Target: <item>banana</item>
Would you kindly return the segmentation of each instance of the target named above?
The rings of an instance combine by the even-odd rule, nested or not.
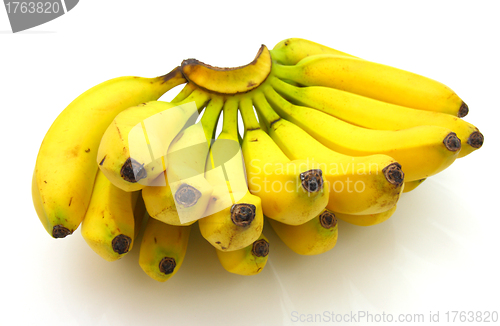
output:
[[[463,117],[468,113],[468,106],[454,91],[447,86],[435,80],[410,72],[389,66],[369,61],[351,57],[328,54],[322,54],[308,57],[303,59],[295,65],[289,66],[277,64],[273,66],[273,71],[278,78],[290,80],[305,86],[326,86],[394,104],[417,109],[446,113],[454,116]]]
[[[309,40],[298,38],[290,38],[282,41],[275,45],[275,47],[270,51],[272,59],[284,65],[294,65],[303,59],[310,56],[324,54],[329,54],[353,57],[355,57],[351,55]]]
[[[32,184],[32,196],[37,214],[47,232],[54,238],[62,238],[74,232],[84,218],[90,200],[95,179],[98,168],[95,163],[100,140],[106,130],[117,114],[126,109],[144,102],[156,100],[172,88],[186,82],[178,66],[168,74],[157,78],[128,77],[120,77],[106,81],[86,91],[68,105],[56,119],[46,134],[40,147],[35,166]]]
[[[306,159],[318,161],[323,168],[329,191],[329,200],[326,207],[331,210],[352,214],[367,214],[383,212],[387,210],[397,203],[403,188],[403,182],[406,177],[401,169],[400,164],[388,155],[377,154],[361,157],[348,156],[334,151],[323,145],[302,129],[293,123],[286,120],[277,115],[261,92],[256,92],[253,97],[255,105],[269,126],[269,134],[287,156],[291,159]]]
[[[238,101],[230,97],[224,104],[223,128],[216,141],[212,144],[205,174],[207,179],[214,186],[214,193],[205,213],[205,217],[199,220],[198,224],[203,237],[219,251],[231,251],[243,249],[257,240],[262,232],[264,221],[261,202],[260,198],[249,192],[245,175],[245,169],[238,141],[237,118]]]
[[[171,101],[171,103],[178,103],[184,101],[196,88],[196,86],[194,84],[187,82],[182,89]]]
[[[267,263],[269,252],[269,243],[267,238],[262,233],[259,238],[251,244],[244,248],[232,251],[226,251],[216,250],[218,258],[222,266],[230,273],[247,276],[251,275],[255,275],[261,272]]]
[[[223,94],[235,94],[248,92],[257,87],[264,82],[270,73],[272,64],[270,52],[265,45],[262,45],[253,61],[247,65],[234,68],[220,68],[211,66],[194,59],[188,59],[183,61],[181,65],[182,73],[188,81],[203,89],[213,92]]]
[[[286,224],[297,225],[305,223],[319,214],[327,206],[329,195],[329,188],[324,186],[325,178],[319,164],[311,160],[290,160],[266,132],[261,129],[254,113],[251,99],[247,96],[240,99],[240,108],[245,128],[242,146],[242,150],[244,158],[248,183],[251,193],[260,197],[262,202],[263,213],[270,218]]]
[[[328,251],[334,248],[337,242],[338,234],[338,228],[337,219],[334,213],[326,209],[309,221],[301,225],[288,225],[268,218],[268,220],[271,226],[278,236],[285,244],[285,245],[298,254],[303,255],[317,255]]]
[[[461,141],[461,149],[457,157],[464,157],[482,146],[484,137],[475,126],[457,117],[438,112],[427,111],[405,107],[373,99],[333,88],[317,86],[301,87],[296,87],[286,83],[274,77],[269,81],[273,88],[286,99],[297,105],[307,106],[326,113],[352,124],[371,129],[388,130],[399,130],[424,125],[440,126],[452,130]]]
[[[335,216],[339,219],[354,225],[363,226],[369,226],[379,224],[389,219],[393,215],[396,210],[397,206],[395,204],[392,208],[384,212],[372,214],[358,215],[346,214],[335,212]]]
[[[106,130],[101,140],[96,160],[101,170],[114,185],[126,191],[137,191],[149,184],[165,170],[168,163],[165,159],[169,146],[190,118],[202,108],[209,99],[209,95],[205,91],[195,90],[183,102],[173,103],[161,101],[152,101],[129,108],[118,114]]]
[[[154,218],[149,218],[145,229],[140,247],[139,258],[139,264],[145,273],[156,281],[163,282],[167,280],[177,273],[183,262],[186,254],[190,232],[192,226],[175,226],[166,224]]]
[[[137,232],[136,226],[144,215],[144,204],[137,199],[140,198],[140,192],[126,192],[116,187],[99,171],[97,175],[90,203],[87,211],[81,226],[81,232],[83,237],[89,246],[99,255],[107,261],[114,261],[119,259],[132,249]]]
[[[360,127],[344,121],[320,111],[305,107],[296,106],[285,100],[274,90],[270,87],[265,87],[263,91],[276,112],[281,116],[296,124],[321,143],[331,149],[347,155],[358,156],[381,154],[391,156],[402,166],[406,181],[418,180],[438,173],[451,165],[459,155],[461,144],[457,136],[450,130],[444,127],[428,125],[423,125],[405,129],[395,130],[377,130]]]
[[[180,220],[178,210],[182,210],[179,204],[176,208],[175,202],[166,172],[156,178],[158,179],[152,184],[142,189],[142,195],[149,215],[165,223],[173,225],[190,225],[194,223],[196,219],[187,219],[191,221],[186,222],[186,219]],[[222,110],[223,102],[222,98],[217,96],[212,96],[200,121],[207,141],[209,145],[214,136],[216,125]]]
[[[426,180],[426,178],[424,178],[422,179],[417,180],[406,182],[405,181],[404,190],[403,188],[403,193],[406,193],[411,191],[418,187],[422,182]]]

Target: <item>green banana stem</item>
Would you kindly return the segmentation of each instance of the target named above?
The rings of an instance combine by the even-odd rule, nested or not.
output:
[[[186,99],[196,88],[196,86],[191,83],[186,83],[182,90],[172,99],[171,103],[177,103],[182,101]]]
[[[245,128],[246,131],[250,130],[261,129],[258,121],[255,115],[252,104],[252,100],[249,98],[244,97],[240,102],[240,106],[239,107],[242,117]]]
[[[206,138],[210,145],[211,140],[215,138],[215,134],[219,118],[223,108],[224,102],[222,98],[217,96],[213,96],[204,111],[200,121],[205,133]]]
[[[253,98],[255,106],[257,110],[260,115],[264,120],[267,127],[268,128],[270,128],[272,124],[276,121],[280,120],[281,118],[271,106],[268,102],[263,93],[260,92],[255,94],[254,98]]]
[[[223,110],[224,114],[223,117],[223,121],[222,132],[230,136],[233,140],[238,141],[238,114],[237,116],[238,108],[238,102],[233,99],[228,99],[225,103]]]

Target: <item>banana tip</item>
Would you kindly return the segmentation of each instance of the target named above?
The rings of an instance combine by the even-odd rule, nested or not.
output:
[[[69,229],[61,225],[56,225],[55,227],[54,225],[52,232],[52,236],[57,239],[60,238],[64,238],[72,233]]]
[[[112,239],[112,245],[113,251],[119,254],[124,254],[128,252],[130,248],[130,246],[132,242],[131,238],[125,235],[121,234]]]
[[[443,142],[446,148],[451,151],[454,152],[455,152],[461,149],[461,142],[460,140],[454,132],[450,132],[445,138]]]
[[[320,191],[323,187],[323,183],[322,170],[320,169],[314,169],[306,171],[300,174],[301,185],[306,191],[311,193]]]
[[[323,228],[328,229],[335,227],[337,224],[337,220],[333,212],[326,210],[320,214],[319,219],[320,224]]]
[[[173,273],[174,270],[176,266],[176,262],[174,258],[169,257],[165,257],[160,261],[159,266],[160,272],[167,275]]]
[[[202,195],[201,192],[192,186],[187,184],[182,184],[178,189],[175,194],[175,198],[176,202],[184,206],[185,207],[189,207],[194,206]]]
[[[466,116],[468,114],[469,110],[468,105],[464,102],[463,101],[459,109],[458,113],[458,117],[462,118]]]
[[[404,174],[403,172],[400,164],[396,162],[395,162],[393,163],[392,163],[387,166],[382,170],[384,174],[387,181],[392,184],[396,186],[399,186],[403,184],[404,178]]]
[[[469,137],[467,141],[468,144],[472,147],[477,149],[481,147],[482,147],[484,141],[484,137],[482,133],[478,131],[474,131]]]
[[[253,243],[252,250],[252,254],[257,257],[264,257],[268,256],[269,252],[269,243],[264,239],[259,239]]]
[[[255,205],[242,203],[240,204],[236,204],[232,205],[231,210],[231,221],[237,226],[245,227],[250,225],[254,219],[256,214],[256,209]]]

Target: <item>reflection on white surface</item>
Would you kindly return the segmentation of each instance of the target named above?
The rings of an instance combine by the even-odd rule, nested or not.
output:
[[[214,249],[201,236],[197,227],[193,228],[186,258],[179,272],[166,283],[159,283],[149,278],[138,266],[138,245],[122,259],[111,263],[104,261],[87,246],[78,231],[62,241],[49,239],[40,228],[32,228],[41,245],[32,265],[37,267],[28,282],[35,287],[32,299],[52,301],[54,311],[41,313],[42,321],[71,325],[136,325],[145,321],[162,322],[166,325],[191,325],[204,321],[209,325],[306,325],[330,324],[327,320],[331,314],[350,314],[363,311],[373,314],[423,314],[427,317],[431,311],[440,310],[442,315],[447,310],[496,309],[495,301],[482,298],[476,306],[474,296],[484,296],[485,289],[475,287],[468,276],[491,278],[499,269],[474,249],[484,246],[479,237],[484,231],[470,205],[463,203],[448,184],[457,171],[428,180],[413,192],[404,195],[394,216],[380,225],[362,228],[339,221],[339,239],[336,247],[331,251],[318,256],[299,256],[286,247],[267,224],[264,230],[271,244],[269,263],[261,274],[247,277],[230,274],[220,266]],[[316,318],[316,323],[307,322],[307,318]]]

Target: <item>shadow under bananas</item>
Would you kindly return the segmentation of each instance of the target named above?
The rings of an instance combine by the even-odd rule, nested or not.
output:
[[[186,325],[205,320],[208,325],[237,320],[240,325],[262,325],[264,315],[256,312],[255,307],[266,306],[265,320],[267,324],[281,325],[299,314],[319,314],[329,311],[341,314],[362,310],[374,313],[378,311],[395,312],[408,310],[424,304],[426,294],[415,287],[427,278],[432,285],[447,275],[434,274],[444,266],[460,269],[465,250],[461,240],[470,230],[466,221],[468,212],[448,195],[440,183],[430,179],[414,191],[401,197],[395,214],[387,221],[370,227],[360,227],[339,221],[339,239],[334,250],[315,256],[301,256],[288,249],[266,221],[264,231],[270,242],[270,254],[268,265],[259,275],[245,277],[228,273],[219,263],[214,248],[201,236],[197,223],[193,226],[185,260],[179,272],[169,281],[162,283],[152,280],[143,272],[138,263],[141,235],[137,238],[133,250],[121,259],[111,263],[103,260],[88,247],[78,231],[55,248],[59,252],[57,262],[60,283],[56,284],[43,284],[47,291],[59,291],[64,299],[64,317],[72,319],[78,324],[105,324],[138,325],[146,318],[150,321],[166,319],[173,324]],[[53,252],[47,252],[45,262],[53,271],[54,261]]]

